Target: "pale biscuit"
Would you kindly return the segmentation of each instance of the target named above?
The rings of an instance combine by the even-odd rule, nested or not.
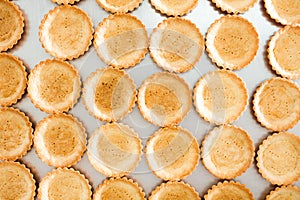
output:
[[[202,144],[201,153],[202,161],[207,170],[215,176],[222,179],[232,179],[239,176],[247,170],[250,166],[253,161],[254,157],[254,150],[255,150],[253,142],[250,137],[245,130],[242,129],[233,125],[224,125],[215,128],[207,134]]]
[[[208,192],[204,197],[205,200],[225,199],[238,200],[242,199],[245,200],[254,200],[253,194],[250,191],[246,186],[238,182],[230,181],[231,182],[225,181],[224,182],[220,182],[216,185],[212,186],[212,188],[208,190]]]
[[[132,67],[141,62],[141,61],[145,56],[148,51],[149,42],[147,32],[145,27],[141,21],[133,15],[127,14],[115,14],[109,16],[102,21],[98,26],[95,32],[94,41],[94,46],[96,50],[99,57],[107,64],[120,69]]]
[[[56,7],[45,15],[39,27],[39,34],[40,40],[44,49],[51,55],[60,59],[67,60],[65,59],[71,60],[77,58],[85,53],[88,49],[91,44],[93,37],[93,32],[94,32],[91,20],[89,16],[85,12],[79,8],[75,6],[66,5],[62,5]]]
[[[136,132],[126,125],[118,123],[108,123],[105,125],[101,126],[97,129],[94,132],[89,140],[87,155],[89,160],[91,164],[96,170],[105,175],[111,177],[121,177],[130,173],[138,164],[141,158],[143,145],[142,145],[141,140]]]
[[[226,11],[228,13],[232,13],[236,14],[243,13],[247,11],[252,7],[254,6],[254,4],[259,0],[242,0],[244,1],[238,0],[212,0],[212,2],[216,4],[216,7],[221,8],[222,11]]]
[[[285,199],[292,200],[299,200],[300,198],[300,188],[296,187],[297,186],[293,186],[289,185],[291,186],[286,186],[278,187],[274,190],[270,192],[270,194],[266,196],[266,200],[281,200]]]
[[[80,76],[77,70],[72,65],[67,62],[56,59],[48,60],[42,61],[34,67],[29,76],[28,85],[28,94],[33,104],[38,108],[45,112],[50,113],[60,113],[65,112],[72,108],[75,104],[80,96],[81,86]]]
[[[109,12],[116,13],[125,13],[130,12],[137,8],[142,2],[142,0],[128,0],[124,1],[120,0],[96,0],[99,5],[104,9]]]
[[[36,186],[35,185],[35,181],[29,169],[24,165],[17,162],[9,162],[5,161],[7,162],[0,162],[0,181],[1,185],[0,190],[0,199],[6,200],[7,199],[15,199],[34,200]]]
[[[0,0],[0,8],[1,6],[0,15],[0,52],[5,51],[12,48],[20,40],[22,35],[24,31],[24,18],[21,11],[20,10],[14,3],[8,0]]]
[[[237,70],[243,68],[252,62],[258,51],[259,45],[259,37],[257,32],[254,26],[246,19],[242,17],[235,15],[226,15],[217,20],[212,24],[208,30],[206,37],[206,49],[210,58],[216,63],[219,67],[232,70]]]
[[[132,180],[125,177],[121,178],[112,178],[108,180],[106,180],[101,184],[98,187],[95,192],[93,196],[93,200],[122,200],[126,199],[135,200],[146,200],[145,195],[145,194],[142,189],[137,183]]]
[[[91,73],[84,83],[83,94],[83,102],[86,108],[89,112],[93,116],[98,119],[110,122],[120,120],[128,114],[132,110],[135,105],[137,92],[136,90],[136,86],[132,78],[123,70],[116,69],[116,68],[109,67],[107,68],[98,69],[96,72]]]
[[[21,99],[24,93],[27,86],[27,74],[26,69],[22,62],[16,57],[12,55],[4,53],[0,53],[0,106],[9,106],[15,103],[20,99]]]
[[[276,133],[268,137],[259,147],[257,154],[257,164],[259,171],[265,179],[273,184],[280,185],[287,185],[291,184],[296,181],[300,178],[300,162],[299,158],[300,152],[300,137],[296,135],[286,132],[279,132],[281,133]]]
[[[285,26],[276,32],[272,37],[269,43],[268,52],[269,63],[270,63],[273,69],[278,74],[282,76],[287,78],[296,79],[300,78],[300,47],[299,49],[300,43],[300,26]]]
[[[169,18],[161,22],[154,30],[151,35],[150,40],[150,55],[154,61],[160,67],[166,70],[173,72],[184,72],[192,69],[199,60],[204,50],[204,40],[202,35],[200,31],[196,26],[196,25],[189,20],[182,18],[177,17],[175,18]]]
[[[194,104],[198,113],[203,117],[206,121],[218,124],[227,124],[231,123],[239,118],[242,114],[246,108],[248,103],[248,93],[245,84],[241,78],[234,73],[230,71],[226,70],[217,70],[208,73],[202,76],[196,84],[194,90]]]
[[[148,199],[151,200],[163,200],[167,199],[178,200],[200,200],[199,194],[197,193],[193,187],[188,184],[181,181],[180,182],[172,181],[168,181],[170,182],[163,183],[159,186],[156,187],[151,193]]]
[[[264,0],[265,6],[267,12],[270,16],[273,19],[277,22],[282,24],[283,25],[300,25],[300,1],[298,0]]]
[[[0,160],[8,160],[13,161],[22,157],[30,150],[33,140],[33,133],[32,124],[27,116],[22,112],[16,109],[12,108],[8,108],[4,107],[5,108],[0,108]]]
[[[200,156],[199,157],[200,151],[198,143],[195,137],[187,130],[180,127],[166,127],[162,128],[153,134],[149,139],[146,145],[145,152],[147,163],[149,167],[156,176],[165,180],[178,180],[183,179],[192,173],[196,168],[199,162]]]
[[[58,167],[69,167],[76,164],[80,159],[86,149],[86,135],[85,130],[80,122],[75,118],[71,115],[63,114],[63,113],[49,116],[40,121],[36,126],[34,134],[34,146],[37,154],[41,160],[51,166]]]
[[[87,179],[80,172],[73,169],[74,168],[67,169],[69,168],[59,168],[51,171],[52,172],[47,173],[45,177],[44,176],[39,184],[38,192],[38,196],[37,196],[39,200],[65,199],[74,199],[87,200],[91,200],[91,196],[92,194],[90,185]]]
[[[148,121],[158,126],[169,126],[176,125],[181,122],[188,113],[191,107],[192,101],[192,94],[187,83],[182,78],[175,74],[167,72],[159,72],[148,77],[142,84],[139,89],[138,98],[138,103],[139,109],[143,117]]]
[[[280,131],[287,130],[295,126],[298,122],[300,118],[300,90],[299,86],[295,83],[289,80],[284,78],[276,77],[265,81],[256,89],[256,93],[254,94],[253,105],[254,114],[255,114],[258,121],[259,122],[268,129],[275,131]]]
[[[167,15],[170,16],[182,16],[189,13],[190,12],[195,8],[198,2],[198,0],[184,0],[186,1],[178,0],[150,0],[150,2],[154,7],[154,8],[162,13]]]

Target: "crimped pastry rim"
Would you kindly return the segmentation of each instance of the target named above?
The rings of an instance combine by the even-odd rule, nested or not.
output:
[[[205,41],[204,37],[201,33],[199,28],[190,20],[185,18],[175,17],[172,17],[165,19],[158,24],[157,27],[155,27],[153,31],[150,35],[149,42],[150,43],[149,48],[150,56],[154,62],[155,63],[161,68],[167,71],[172,72],[179,73],[183,73],[188,71],[194,68],[197,62],[199,62],[200,59],[204,53],[205,49]],[[200,37],[199,37],[202,42],[202,45],[199,44],[199,48],[201,45],[201,48],[197,55],[194,62],[190,66],[178,69],[172,69],[168,68],[164,65],[159,62],[157,58],[153,55],[151,44],[151,39],[155,33],[161,29],[160,27],[164,25],[168,25],[169,21],[172,21],[184,21],[186,24],[187,25],[193,28],[198,32]]]
[[[200,158],[200,149],[197,140],[190,131],[182,127],[178,126],[172,126],[168,127],[163,127],[153,133],[146,143],[146,145],[144,149],[146,160],[146,162],[153,174],[162,179],[166,181],[177,181],[185,178],[192,174],[193,171],[195,171],[197,166],[198,166]],[[157,173],[155,169],[153,169],[150,163],[147,154],[148,156],[148,150],[150,142],[156,137],[159,138],[162,133],[160,132],[164,129],[173,129],[175,130],[184,132],[192,138],[190,146],[191,145],[192,147],[192,143],[196,142],[195,143],[198,148],[197,149],[197,159],[194,160],[194,163],[188,163],[193,167],[190,167],[190,170],[185,172],[185,173],[180,174],[175,178],[169,178],[162,176]]]
[[[39,33],[38,31],[39,36],[39,39],[44,50],[51,55],[59,59],[66,60],[72,60],[78,58],[79,56],[84,55],[87,50],[88,52],[88,50],[92,43],[93,35],[94,31],[92,22],[90,18],[87,13],[78,7],[77,6],[65,5],[60,5],[51,10],[46,14],[45,13],[44,17],[41,22],[39,28]],[[55,11],[56,12],[62,8],[65,8],[74,9],[78,10],[86,19],[90,26],[91,33],[89,38],[88,39],[89,42],[87,44],[85,49],[83,49],[76,54],[69,56],[58,56],[57,53],[53,51],[46,48],[44,44],[43,35],[43,31],[45,22],[47,21],[49,16],[54,15],[55,15]]]
[[[206,50],[207,53],[212,62],[216,64],[219,67],[223,69],[235,70],[239,70],[248,66],[255,58],[258,53],[259,47],[259,42],[260,42],[258,33],[255,27],[252,22],[251,22],[247,19],[238,15],[232,15],[226,14],[228,15],[222,16],[218,19],[215,20],[210,26],[207,31],[205,40]],[[225,65],[221,63],[219,63],[215,57],[215,56],[212,50],[210,49],[214,47],[214,38],[216,37],[210,36],[210,35],[213,30],[214,30],[216,25],[226,20],[230,19],[233,18],[238,19],[244,23],[247,23],[253,32],[254,34],[255,32],[257,43],[257,47],[255,51],[254,53],[253,51],[252,57],[249,61],[242,63],[238,66],[233,67],[227,66],[229,65],[227,61],[226,60]]]
[[[60,60],[56,58],[52,59],[49,59],[42,61],[36,65],[35,66],[31,71],[31,72],[28,77],[28,85],[27,92],[28,90],[28,95],[32,103],[35,107],[40,109],[42,111],[50,114],[66,112],[73,108],[78,101],[81,94],[81,86],[82,84],[80,79],[80,75],[76,68],[72,65],[66,61]],[[34,73],[44,66],[52,62],[59,62],[63,65],[60,66],[65,66],[70,70],[76,74],[76,78],[75,76],[73,83],[74,82],[80,83],[77,85],[79,86],[78,91],[73,91],[74,96],[71,102],[68,106],[62,108],[54,109],[55,108],[49,109],[45,108],[39,104],[41,103],[34,98],[33,97],[31,91],[33,86],[35,85],[34,82],[34,78],[38,78],[39,80],[39,77],[34,77]]]
[[[239,176],[248,170],[252,163],[253,163],[255,154],[255,149],[253,141],[250,136],[246,130],[239,127],[235,125],[227,124],[226,124],[216,127],[210,131],[205,136],[201,144],[201,159],[204,166],[208,171],[216,177],[222,179],[232,179],[237,177],[238,176]],[[236,129],[246,134],[243,135],[247,138],[249,145],[251,142],[251,147],[253,147],[249,150],[252,152],[251,160],[250,158],[249,162],[240,169],[233,175],[232,176],[224,174],[223,175],[214,173],[207,165],[204,158],[203,157],[204,150],[203,149],[207,140],[215,130],[221,130],[223,127]],[[246,140],[243,141],[246,142]]]
[[[293,123],[291,123],[287,126],[281,126],[277,124],[275,127],[274,124],[271,126],[265,124],[259,116],[258,118],[259,106],[257,105],[259,102],[259,96],[263,91],[264,87],[274,80],[279,80],[292,84],[299,92],[300,94],[300,88],[292,81],[288,79],[279,77],[273,77],[269,79],[264,81],[256,88],[253,99],[252,104],[252,108],[254,112],[253,112],[258,122],[264,127],[269,130],[276,131],[284,131],[289,129],[293,127],[297,124],[300,119],[300,114],[299,114],[297,119],[295,119]]]
[[[23,62],[17,57],[7,53],[0,53],[0,57],[3,56],[8,57],[18,63],[19,65],[22,69],[24,77],[25,82],[26,83],[19,87],[23,88],[22,89],[20,93],[15,97],[17,98],[11,99],[12,100],[5,103],[0,103],[1,106],[10,106],[16,103],[21,99],[25,92],[26,88],[28,84],[28,82],[27,75],[28,75],[26,71],[26,67],[25,67]]]
[[[26,123],[27,127],[31,128],[30,129],[30,131],[29,138],[28,138],[30,142],[24,150],[19,154],[11,157],[1,156],[0,154],[0,159],[6,161],[14,161],[21,158],[25,155],[27,154],[27,153],[32,147],[34,137],[33,132],[32,124],[28,116],[23,112],[18,109],[11,107],[2,107],[1,109],[0,107],[0,112],[5,111],[10,111],[15,113],[22,117]]]
[[[180,11],[182,12],[177,13],[173,12],[175,11],[167,10],[159,6],[152,1],[154,0],[150,0],[151,5],[155,8],[155,10],[159,11],[159,12],[168,16],[183,16],[189,13],[195,8],[198,3],[198,0],[194,0],[193,4],[192,4],[185,10]]]
[[[124,16],[128,17],[132,20],[133,20],[140,25],[140,28],[144,30],[146,34],[147,34],[147,31],[145,26],[140,19],[139,19],[135,16],[128,13],[118,13],[114,14],[111,14],[100,22],[95,30],[93,45],[99,58],[106,64],[115,68],[121,69],[125,69],[133,67],[140,63],[145,57],[148,52],[149,42],[148,34],[147,37],[147,48],[145,48],[142,54],[137,58],[135,58],[133,63],[129,63],[122,65],[117,65],[113,63],[109,63],[109,61],[105,59],[103,55],[98,51],[98,46],[96,42],[98,37],[98,33],[103,26],[105,26],[105,24],[107,21],[114,20],[114,17],[119,16]]]
[[[194,107],[195,107],[198,114],[206,121],[211,123],[215,123],[217,125],[228,124],[233,122],[237,120],[242,116],[246,109],[247,109],[249,96],[245,82],[244,83],[243,79],[233,72],[229,70],[222,69],[218,69],[214,71],[211,71],[201,77],[197,82],[194,87],[193,93],[194,93],[193,97]],[[213,120],[210,120],[208,116],[204,115],[198,107],[196,103],[197,101],[196,96],[198,87],[199,87],[201,82],[204,81],[206,76],[209,75],[216,73],[220,73],[218,72],[225,72],[230,74],[234,76],[236,80],[238,80],[240,81],[240,85],[244,90],[246,93],[246,101],[245,99],[246,104],[245,104],[243,109],[233,117],[232,118],[227,120],[222,123],[218,123]]]
[[[82,91],[82,97],[83,103],[86,109],[90,115],[97,119],[101,121],[114,122],[121,120],[130,113],[131,113],[134,107],[137,100],[137,96],[136,85],[131,77],[125,70],[116,68],[112,68],[111,66],[107,66],[109,67],[102,68],[90,73],[86,80],[84,81]],[[111,69],[119,71],[123,73],[123,77],[127,78],[131,83],[135,90],[133,97],[133,99],[130,104],[129,107],[128,111],[118,118],[112,117],[105,117],[98,115],[96,115],[93,111],[88,105],[86,99],[87,98],[86,95],[87,88],[86,88],[90,81],[96,76],[100,74],[107,69]]]
[[[87,153],[88,159],[90,163],[96,171],[100,172],[100,173],[105,175],[108,177],[115,177],[113,178],[121,177],[125,176],[132,172],[138,165],[141,160],[142,155],[143,153],[142,148],[143,150],[142,142],[143,141],[139,138],[138,133],[129,126],[123,123],[111,122],[113,123],[108,123],[102,126],[105,126],[109,124],[112,125],[122,126],[128,128],[131,132],[135,134],[135,139],[137,139],[137,143],[139,143],[139,158],[133,163],[132,164],[131,168],[126,171],[122,172],[115,172],[112,170],[111,169],[111,173],[107,173],[106,171],[102,169],[99,163],[93,159],[93,158],[87,147]],[[99,133],[101,126],[100,126],[92,133],[88,142],[89,144],[91,140],[94,140],[94,137],[99,134]]]
[[[34,143],[35,151],[39,158],[41,160],[49,166],[58,167],[71,167],[71,166],[76,164],[80,160],[84,153],[86,149],[86,140],[87,136],[86,131],[82,123],[75,117],[70,114],[63,113],[60,113],[56,114],[52,114],[46,117],[37,123],[34,133]],[[74,152],[70,155],[68,156],[72,156],[76,155],[75,159],[70,160],[66,160],[66,161],[60,164],[50,160],[44,157],[45,155],[40,152],[44,151],[39,148],[39,142],[41,142],[41,141],[37,141],[37,137],[38,133],[39,135],[41,134],[39,131],[41,126],[56,118],[66,118],[69,120],[71,120],[80,128],[84,138],[85,138],[85,142],[82,147],[81,151],[80,151]],[[45,152],[46,151],[50,154],[46,148]],[[42,138],[42,140],[43,144],[44,142]]]

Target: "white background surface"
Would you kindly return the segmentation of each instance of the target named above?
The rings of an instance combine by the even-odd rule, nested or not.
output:
[[[272,34],[282,26],[277,24],[267,15],[263,6],[263,2],[259,1],[256,5],[247,12],[241,15],[251,21],[257,29],[260,37],[260,46],[259,51],[253,62],[245,68],[236,72],[246,83],[250,97],[247,109],[242,116],[234,124],[248,131],[255,144],[256,150],[258,146],[271,132],[262,127],[256,120],[250,108],[253,94],[256,88],[261,82],[277,75],[271,69],[268,63],[266,51],[267,42]],[[12,2],[17,4],[23,12],[26,26],[22,39],[9,53],[19,57],[24,63],[27,68],[28,72],[37,64],[41,61],[52,57],[42,48],[38,35],[38,28],[43,16],[57,5],[49,0],[16,0]],[[192,20],[200,29],[202,34],[205,35],[208,28],[213,21],[225,14],[219,10],[208,0],[199,0],[197,7],[190,13],[184,17]],[[262,178],[254,164],[256,163],[252,163],[251,167],[242,175],[234,179],[246,185],[254,195],[255,199],[263,199],[274,187]],[[199,193],[202,198],[212,185],[216,184],[219,180],[209,173],[204,167],[200,161],[197,168],[189,177],[184,180],[192,185]],[[82,81],[84,81],[89,74],[99,68],[102,68],[106,66],[95,53],[92,45],[87,53],[83,56],[70,62],[80,71]],[[129,175],[142,186],[147,196],[162,181],[150,172],[143,157],[135,171]],[[193,107],[189,114],[180,125],[193,133],[199,143],[201,143],[206,133],[214,127],[199,117]],[[137,131],[142,139],[144,145],[149,136],[159,128],[143,120],[136,106],[131,114],[121,121],[129,125]],[[131,13],[137,17],[147,26],[149,34],[154,27],[166,17],[156,12],[147,0],[144,0],[140,7]],[[188,82],[191,89],[199,78],[204,74],[210,71],[217,69],[216,65],[211,62],[206,53],[204,53],[195,68],[186,73],[180,75]],[[146,58],[138,65],[133,68],[126,70],[134,79],[138,87],[144,79],[154,73],[162,70],[155,65],[147,53]],[[89,138],[92,132],[103,123],[91,117],[85,109],[81,99],[70,112],[84,124]],[[21,161],[26,164],[33,172],[38,183],[52,168],[48,166],[38,159],[33,148]],[[91,18],[95,28],[109,14],[100,7],[95,0],[82,0],[76,5],[86,11]],[[106,177],[95,171],[90,164],[85,154],[79,163],[73,167],[79,170],[89,179],[94,190]],[[47,116],[47,114],[34,107],[26,94],[21,101],[17,103],[14,107],[19,108],[27,114],[35,126],[37,122]],[[300,122],[288,132],[290,132],[300,135]],[[300,180],[294,184],[300,187]],[[300,85],[300,79],[296,82]]]

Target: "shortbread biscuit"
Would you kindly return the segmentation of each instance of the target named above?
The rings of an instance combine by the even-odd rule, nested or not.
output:
[[[205,200],[225,199],[231,199],[238,200],[236,199],[250,200],[254,200],[253,194],[250,191],[246,186],[238,182],[229,181],[231,182],[229,182],[227,181],[222,182],[224,183],[220,182],[216,185],[212,186],[212,188],[208,190],[208,192],[204,197]]]
[[[151,35],[150,42],[150,54],[155,63],[160,67],[166,70],[173,72],[184,72],[192,69],[199,60],[204,50],[204,40],[202,35],[200,31],[196,26],[196,25],[189,20],[182,18],[177,17],[175,18],[169,18],[163,21],[156,27]]]
[[[287,78],[296,79],[300,78],[300,47],[299,49],[300,43],[300,26],[285,26],[275,33],[272,37],[269,43],[268,52],[269,63],[270,63],[273,69],[278,74],[282,76]]]
[[[270,16],[273,19],[277,22],[282,24],[283,25],[300,25],[300,1],[298,0],[264,0],[265,6],[267,12]]]
[[[250,166],[253,161],[254,157],[254,152],[255,148],[252,140],[245,130],[242,129],[233,125],[224,125],[215,128],[210,132],[208,133],[202,143],[201,152],[202,161],[207,170],[215,176],[222,179],[232,179],[239,176],[247,170]]]
[[[80,75],[76,69],[72,65],[67,62],[55,59],[43,61],[36,65],[29,76],[28,87],[28,94],[33,104],[38,108],[45,112],[50,113],[60,113],[65,112],[72,108],[77,101],[80,95],[81,87]]]
[[[249,10],[249,8],[253,7],[254,5],[258,0],[222,0],[212,0],[213,4],[214,2],[219,9],[220,7],[222,11],[226,11],[228,13],[232,13],[236,14],[243,13]]]
[[[129,174],[138,164],[141,158],[143,145],[142,145],[141,140],[136,132],[126,125],[118,123],[108,123],[105,125],[101,126],[97,129],[94,132],[89,140],[88,149],[88,158],[91,164],[96,170],[105,175],[111,177],[120,177]]]
[[[20,40],[22,35],[24,31],[24,18],[22,13],[18,7],[12,1],[6,0],[0,0],[0,9],[1,7],[0,14],[0,52],[5,51],[12,48]]]
[[[212,61],[216,63],[219,67],[232,70],[238,70],[245,67],[252,62],[258,51],[259,45],[259,39],[258,34],[254,26],[246,19],[242,17],[234,15],[226,15],[217,20],[212,24],[208,30],[206,37],[206,45],[208,54]]]
[[[119,69],[128,68],[134,66],[140,62],[145,56],[148,51],[149,42],[147,32],[145,27],[139,19],[132,15],[128,14],[115,14],[109,16],[102,21],[98,26],[95,32],[94,41],[94,46],[99,57],[107,64]]]
[[[191,107],[192,101],[192,95],[188,85],[181,77],[172,73],[166,72],[160,72],[149,76],[151,77],[146,78],[139,89],[138,98],[138,103],[139,109],[144,118],[148,121],[158,126],[170,126],[179,124],[188,113]]]
[[[248,103],[248,95],[246,86],[242,79],[234,73],[230,71],[226,70],[217,70],[208,73],[201,77],[197,83],[194,89],[194,104],[198,113],[203,117],[206,121],[218,124],[227,124],[231,123],[239,118],[242,114],[246,108]]]
[[[264,126],[268,129],[275,131],[280,131],[287,130],[295,126],[298,122],[300,118],[300,90],[299,86],[295,83],[287,79],[283,78],[276,77],[265,81],[258,87],[254,95],[253,106],[254,113],[258,121]]]
[[[270,194],[266,196],[266,200],[288,200],[299,200],[300,198],[300,188],[299,188],[295,186],[281,186],[283,187],[278,187],[274,190],[270,192]]]
[[[62,113],[49,116],[40,121],[36,126],[34,134],[34,144],[36,152],[40,159],[44,162],[51,166],[58,167],[69,167],[76,164],[80,159],[86,149],[86,135],[85,130],[80,122],[75,118],[71,115]]]
[[[93,196],[93,200],[123,200],[127,199],[134,200],[146,200],[145,195],[145,194],[142,189],[137,183],[132,180],[125,177],[121,178],[112,178],[108,180],[106,180],[101,184],[98,187],[95,192]]]
[[[142,0],[128,0],[124,1],[116,0],[96,0],[97,2],[101,7],[107,11],[114,13],[125,13],[130,12],[137,8],[142,2]]]
[[[180,127],[166,127],[162,128],[153,134],[149,139],[146,145],[145,152],[146,159],[149,167],[155,175],[165,180],[179,180],[184,178],[191,174],[196,168],[198,164],[200,156],[199,157],[200,151],[198,143],[195,137],[187,130]]]
[[[150,0],[150,2],[154,8],[162,13],[167,15],[170,16],[182,16],[189,13],[190,12],[195,8],[198,2],[198,0],[184,0],[186,1],[178,0]]]
[[[13,161],[22,157],[31,149],[32,142],[33,138],[33,133],[32,124],[27,116],[22,112],[16,109],[12,108],[7,108],[3,107],[5,108],[0,108],[0,160],[8,160]]]
[[[46,174],[46,176],[42,178],[41,182],[39,183],[38,194],[38,199],[41,200],[64,199],[72,199],[87,200],[91,200],[91,196],[92,194],[90,185],[87,179],[80,172],[75,170],[71,168],[70,169],[66,168],[57,168]]]
[[[51,55],[60,59],[67,60],[65,59],[71,60],[77,58],[85,53],[88,49],[91,44],[93,37],[93,28],[92,23],[90,18],[84,11],[79,8],[75,6],[65,5],[56,7],[44,16],[39,28],[39,32],[40,40],[44,49]]]
[[[130,112],[131,112],[135,105],[137,92],[136,90],[136,86],[132,78],[123,70],[116,69],[111,67],[99,69],[95,72],[91,73],[84,83],[83,94],[83,101],[87,110],[88,110],[91,115],[98,119],[110,122],[120,120]]]
[[[34,200],[36,186],[35,185],[35,181],[29,169],[24,165],[17,162],[0,162],[0,181],[1,185],[0,190],[0,200],[15,199],[30,200]]]
[[[202,199],[199,196],[199,195],[192,186],[181,181],[179,182],[174,181],[170,181],[166,183],[162,183],[159,187],[158,185],[151,193],[148,199],[151,200],[162,200],[166,199],[179,200],[198,200]]]
[[[26,69],[22,62],[16,57],[12,55],[4,53],[0,53],[0,106],[9,106],[15,103],[20,99],[21,99],[24,93],[27,86],[27,74]]]
[[[286,132],[279,132],[281,133],[276,133],[268,137],[259,147],[257,154],[257,165],[262,176],[267,180],[273,184],[280,185],[287,185],[291,184],[296,181],[300,178],[300,162],[299,158],[300,152],[300,137],[296,135]]]

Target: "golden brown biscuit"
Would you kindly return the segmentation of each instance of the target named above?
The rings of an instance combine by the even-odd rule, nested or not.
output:
[[[27,86],[27,74],[26,69],[22,62],[16,57],[12,55],[4,53],[0,53],[0,106],[9,106],[15,103],[20,99],[21,99],[24,93]]]
[[[281,132],[272,135],[267,138],[259,147],[257,154],[257,165],[262,176],[267,180],[273,184],[282,185],[286,185],[291,184],[296,181],[300,178],[300,162],[299,158],[300,152],[300,137],[296,135],[286,132]]]
[[[65,5],[56,7],[44,16],[39,28],[39,34],[42,45],[49,54],[60,59],[67,60],[65,59],[71,60],[77,58],[85,53],[88,49],[91,44],[91,40],[93,39],[93,28],[91,20],[87,14],[82,10],[75,6]]]
[[[224,125],[215,128],[210,132],[208,133],[202,143],[201,152],[202,161],[207,170],[215,176],[222,179],[232,179],[239,176],[247,170],[250,166],[253,161],[254,157],[254,150],[255,150],[253,142],[250,137],[245,130],[242,129],[233,125]]]
[[[226,11],[228,13],[233,13],[235,14],[242,13],[246,12],[250,8],[254,6],[254,4],[259,0],[242,0],[244,1],[238,0],[212,0],[213,4],[214,2],[219,9],[220,7],[222,11]]]
[[[13,161],[22,157],[31,149],[32,142],[33,138],[33,133],[32,124],[27,116],[22,112],[16,109],[12,108],[7,108],[3,107],[5,108],[0,108],[0,160],[8,160]]]
[[[253,106],[254,113],[258,121],[264,126],[268,129],[275,131],[280,131],[287,130],[295,126],[298,122],[300,118],[300,90],[299,86],[295,83],[287,79],[283,78],[276,77],[265,81],[258,87],[254,95]]]
[[[87,179],[80,172],[75,170],[71,168],[70,169],[66,168],[60,168],[50,171],[46,176],[42,178],[41,182],[39,183],[38,194],[38,199],[41,200],[64,199],[90,200],[92,195],[91,188]]]
[[[169,18],[161,22],[154,30],[151,35],[150,42],[150,54],[155,63],[160,67],[166,70],[173,72],[184,72],[192,69],[199,60],[204,50],[204,40],[202,35],[196,25],[189,20],[182,18],[177,17],[175,18]]]
[[[44,162],[51,166],[58,167],[69,167],[76,164],[80,159],[86,149],[86,135],[85,130],[80,122],[75,118],[71,115],[64,114],[63,113],[49,116],[40,121],[36,126],[34,134],[34,144],[36,152],[40,159]]]
[[[194,104],[198,113],[203,117],[206,121],[218,124],[226,124],[231,123],[239,118],[242,114],[246,108],[248,103],[248,95],[247,90],[245,84],[241,78],[234,73],[230,71],[226,70],[217,70],[208,73],[203,76],[199,80],[196,84],[194,90]]]
[[[179,180],[184,178],[191,174],[196,168],[199,162],[200,155],[200,151],[198,143],[195,137],[187,130],[180,127],[166,127],[162,128],[153,134],[149,139],[146,145],[145,152],[146,159],[149,167],[156,176],[165,180]]]
[[[176,200],[200,200],[199,194],[197,193],[193,187],[188,184],[181,181],[179,182],[174,181],[170,181],[166,183],[162,183],[159,187],[158,185],[151,193],[149,197],[149,200],[165,200],[169,199]]]
[[[265,6],[267,12],[270,16],[273,19],[277,22],[282,24],[283,25],[300,25],[300,4],[299,0],[264,0]]]
[[[130,173],[138,164],[141,158],[143,145],[142,145],[141,140],[136,132],[126,125],[118,123],[108,123],[105,125],[101,126],[97,129],[94,132],[89,140],[88,149],[88,158],[92,166],[98,171],[107,176],[112,177],[121,177]]]
[[[216,185],[212,186],[212,187],[204,197],[205,200],[227,199],[234,200],[254,200],[254,198],[252,194],[249,189],[245,187],[246,186],[238,182],[229,181],[231,182],[226,181],[222,182],[224,183],[220,182]]]
[[[17,162],[0,162],[0,181],[1,185],[0,190],[0,199],[2,200],[15,199],[34,200],[36,186],[35,185],[35,181],[29,169],[24,165]]]
[[[50,113],[60,113],[65,112],[72,108],[77,101],[80,95],[81,87],[80,75],[76,69],[72,65],[67,62],[56,59],[43,61],[36,65],[29,76],[28,87],[28,94],[33,104],[38,108],[45,112]]]
[[[291,186],[286,186],[278,187],[274,190],[270,192],[270,194],[266,196],[266,200],[284,200],[282,199],[289,200],[299,200],[300,198],[300,188],[296,187],[297,186],[293,186],[289,185]]]
[[[139,109],[144,118],[148,121],[158,126],[170,126],[179,124],[188,113],[191,107],[192,101],[192,95],[188,85],[182,78],[175,74],[167,72],[159,72],[148,77],[139,88],[138,99],[138,103]]]
[[[142,189],[137,183],[132,180],[125,177],[121,178],[112,178],[108,180],[106,180],[101,184],[98,187],[95,192],[93,196],[93,200],[123,200],[127,199],[134,200],[146,200],[145,195],[145,194]]]
[[[0,0],[0,9],[1,7],[0,14],[0,52],[5,51],[13,47],[20,40],[24,30],[24,18],[21,11],[20,10],[14,3],[8,0]]]
[[[64,5],[71,4],[75,4],[73,3],[81,1],[79,0],[52,0],[52,2],[59,4],[66,4]]]
[[[242,17],[235,15],[226,15],[217,20],[212,24],[208,30],[206,37],[206,45],[208,54],[212,61],[216,63],[219,67],[232,70],[237,70],[243,68],[252,62],[254,58],[258,51],[259,45],[259,39],[258,34],[254,26],[246,19]]]
[[[132,15],[128,14],[115,14],[109,16],[102,21],[98,26],[95,32],[94,41],[94,46],[96,50],[99,57],[107,64],[119,69],[128,68],[134,66],[140,62],[145,56],[148,51],[148,47],[149,45],[147,32],[145,27],[139,19]]]
[[[154,8],[162,13],[167,15],[170,16],[182,16],[190,12],[191,12],[191,10],[195,8],[198,2],[198,0],[184,0],[186,1],[178,0],[150,0],[150,2]]]
[[[135,105],[137,92],[136,90],[136,86],[132,78],[123,70],[116,69],[111,67],[99,69],[95,72],[91,73],[84,83],[83,94],[83,101],[87,110],[88,110],[91,115],[98,119],[108,121],[108,122],[121,120],[125,116],[131,111]]]
[[[125,13],[130,12],[137,8],[142,2],[142,0],[128,0],[124,1],[116,0],[96,0],[99,5],[104,9],[109,12],[116,13]]]
[[[300,78],[300,47],[299,49],[300,43],[300,26],[285,26],[275,33],[272,37],[269,43],[268,52],[269,63],[270,63],[273,69],[278,74],[282,76],[287,78],[296,79]]]

